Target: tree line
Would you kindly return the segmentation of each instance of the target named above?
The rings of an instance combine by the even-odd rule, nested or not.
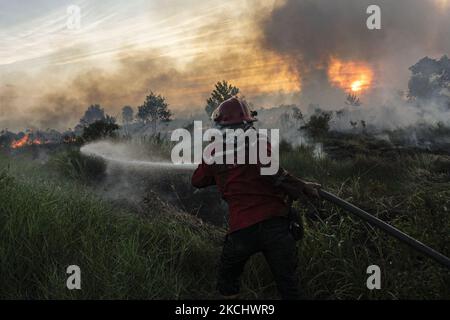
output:
[[[151,125],[153,129],[153,133],[156,134],[158,124],[170,122],[173,115],[166,98],[160,94],[150,91],[142,105],[137,107],[137,112],[129,105],[123,107],[121,111],[122,122],[125,128],[135,121],[143,123],[145,125]],[[101,138],[114,136],[119,127],[117,123],[116,118],[105,113],[104,109],[98,104],[92,104],[85,112],[79,123],[75,128],[75,131],[82,132],[82,139],[86,141],[90,141]],[[210,96],[206,101],[205,112],[210,116],[215,109],[224,101],[234,96],[238,96],[240,89],[223,80],[216,83],[212,91]]]

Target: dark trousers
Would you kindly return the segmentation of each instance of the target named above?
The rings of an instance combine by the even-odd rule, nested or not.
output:
[[[276,217],[264,221],[249,227],[237,231],[227,235],[224,244],[219,269],[217,288],[220,293],[225,296],[236,295],[240,290],[240,283],[239,279],[242,273],[247,260],[255,253],[262,252],[273,274],[280,294],[282,299],[293,300],[299,298],[298,279],[296,272],[297,266],[297,249],[296,242],[289,231],[289,219],[282,217]]]

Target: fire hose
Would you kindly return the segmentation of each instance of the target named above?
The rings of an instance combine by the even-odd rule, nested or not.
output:
[[[319,194],[322,198],[340,207],[364,220],[373,226],[377,227],[402,242],[405,243],[417,251],[431,258],[450,269],[450,260],[449,258],[403,232],[389,224],[363,210],[327,191],[319,189]]]

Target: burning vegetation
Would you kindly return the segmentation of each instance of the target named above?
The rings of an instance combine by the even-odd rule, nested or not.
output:
[[[32,146],[40,146],[44,147],[46,146],[64,144],[75,143],[77,139],[76,135],[73,131],[69,130],[62,133],[56,130],[51,130],[49,129],[45,131],[39,130],[27,130],[24,132],[15,133],[5,130],[0,131],[0,147],[8,149],[16,150]]]
[[[41,145],[47,143],[48,143],[48,141],[44,141],[39,138],[34,138],[30,137],[30,134],[25,134],[22,138],[18,140],[14,140],[11,144],[11,148],[14,149],[20,148],[25,146],[28,145]]]
[[[372,88],[374,76],[374,72],[368,64],[362,62],[348,61],[343,61],[333,57],[330,60],[327,74],[332,85],[340,88],[347,92],[355,94],[360,94]]]
[[[97,140],[108,137],[112,146],[127,145],[118,153],[134,159],[169,156],[171,147],[165,135],[171,128],[166,120],[169,110],[162,95],[155,99],[153,94],[142,106],[136,116],[133,107],[124,107],[124,126],[118,131],[114,120],[99,105],[89,106],[75,132],[28,131],[19,136],[4,130],[0,138],[11,137],[6,147],[32,145],[39,149],[51,141],[60,143],[64,148],[48,154],[48,161],[38,162],[0,153],[0,212],[9,212],[0,221],[0,226],[10,228],[7,238],[0,239],[5,259],[5,272],[0,275],[0,297],[9,298],[37,298],[74,298],[68,290],[54,290],[54,266],[66,265],[68,256],[79,257],[78,263],[86,266],[85,273],[99,275],[76,293],[78,298],[138,299],[143,298],[217,298],[212,286],[218,248],[224,235],[226,209],[216,190],[195,192],[190,184],[190,175],[161,168],[146,171],[134,166],[113,165],[101,159],[86,156],[80,152],[78,144],[64,145],[65,138]],[[261,126],[277,126],[294,137],[280,145],[280,158],[283,166],[295,175],[311,178],[342,197],[372,212],[449,256],[450,156],[411,148],[405,153],[392,143],[379,138],[364,121],[353,121],[352,129],[338,131],[334,121],[347,118],[349,111],[323,111],[315,104],[305,111],[293,105],[260,111]],[[448,297],[448,275],[431,261],[417,256],[411,251],[326,203],[320,201],[316,203],[296,203],[305,221],[305,234],[299,260],[306,299],[435,299]],[[276,289],[262,260],[257,257],[248,262],[254,273],[244,276],[242,298],[255,299],[276,299]],[[378,264],[386,278],[384,290],[369,291],[358,279],[365,274],[368,264]],[[447,128],[442,126],[431,132],[426,126],[422,131],[416,130],[418,138],[428,132],[432,137],[449,135]],[[30,286],[8,291],[16,282],[18,272],[22,280],[30,282]],[[217,89],[224,97],[236,87],[224,85]],[[38,275],[17,271],[17,264],[36,271]],[[407,136],[409,131],[391,133],[390,139]],[[172,125],[189,125],[191,121],[185,120]],[[36,275],[41,279],[38,287],[33,285]],[[99,236],[99,227],[110,237]],[[67,242],[61,255],[61,239]],[[324,154],[319,156],[316,151],[323,146]],[[41,260],[33,260],[36,252],[40,253]],[[423,269],[434,273],[432,279]],[[305,143],[299,143],[299,138],[306,138]],[[33,144],[39,136],[41,144]],[[27,148],[22,148],[25,158]]]
[[[217,106],[230,97],[253,93],[248,104],[258,113],[257,127],[280,130],[280,165],[294,175],[319,183],[324,187],[450,257],[450,60],[446,55],[438,59],[425,57],[409,68],[419,52],[448,52],[449,11],[442,10],[445,0],[380,0],[387,8],[382,17],[393,33],[369,31],[360,20],[368,1],[343,0],[346,5],[330,0],[284,0],[273,6],[266,18],[257,12],[258,43],[245,43],[238,38],[229,43],[223,19],[212,38],[218,38],[204,48],[223,47],[229,54],[215,55],[199,46],[201,56],[180,49],[185,58],[175,65],[170,59],[156,60],[144,50],[135,56],[131,50],[115,71],[88,68],[57,87],[58,83],[49,81],[39,102],[32,93],[12,86],[0,87],[0,99],[11,106],[19,105],[16,95],[33,104],[15,115],[21,122],[11,121],[14,107],[2,110],[0,119],[14,125],[24,123],[31,128],[17,133],[7,129],[0,131],[0,231],[1,273],[0,299],[211,299],[218,298],[213,288],[216,261],[227,224],[227,209],[217,190],[193,191],[190,172],[176,171],[169,160],[173,145],[169,138],[174,129],[184,128],[192,132],[194,120],[209,121]],[[300,278],[305,299],[450,299],[450,273],[434,263],[321,199],[302,199],[293,204],[305,221],[304,238],[299,251]],[[242,299],[276,299],[276,287],[260,257],[249,260],[251,271],[243,274]],[[90,278],[83,285],[83,290],[63,290],[67,274],[54,271],[64,269],[68,263],[78,263]],[[175,114],[171,111],[175,99],[193,107],[209,82],[217,80],[215,87],[201,109]],[[379,265],[383,278],[383,290],[367,290],[365,280],[368,265]],[[430,1],[442,3],[441,16],[429,5]],[[258,102],[270,99],[273,108],[258,108]],[[191,39],[210,37],[202,27],[202,37],[188,35]],[[278,105],[287,98],[297,104]],[[404,84],[402,92],[390,84]],[[441,17],[430,25],[429,16]],[[81,108],[86,109],[68,124]],[[172,56],[163,50],[157,56]],[[220,73],[224,79],[211,79]],[[425,19],[417,12],[428,12]]]

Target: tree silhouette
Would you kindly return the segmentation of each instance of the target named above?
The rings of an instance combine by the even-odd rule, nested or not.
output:
[[[122,109],[122,119],[124,124],[128,124],[132,122],[134,115],[134,110],[129,106],[124,106]]]
[[[438,60],[427,57],[423,58],[416,64],[409,68],[412,74],[408,84],[409,91],[408,92],[408,98],[412,100],[418,99],[421,100],[434,99],[446,103],[450,108],[450,99],[447,92],[450,90],[450,59],[445,55]]]
[[[83,127],[88,125],[96,121],[105,119],[105,113],[103,108],[98,104],[94,104],[94,105],[89,106],[82,118],[80,119],[80,123]]]
[[[354,94],[349,93],[346,98],[345,104],[352,106],[361,106],[362,103],[361,102],[359,98]]]
[[[153,92],[150,92],[150,95],[147,96],[145,101],[143,105],[138,107],[137,118],[144,122],[146,124],[150,122],[153,124],[153,129],[155,135],[158,122],[166,122],[171,121],[172,114],[168,107],[166,100],[163,96],[154,94]]]
[[[91,141],[115,136],[115,131],[119,129],[119,127],[116,123],[116,119],[114,117],[106,116],[104,119],[98,120],[85,127],[84,126],[82,137],[84,141]]]
[[[206,100],[207,104],[205,108],[206,113],[211,116],[215,109],[224,101],[231,98],[231,97],[236,96],[239,92],[239,88],[231,85],[227,81],[223,80],[216,83],[215,88],[212,92],[210,97]]]
[[[304,121],[304,117],[302,112],[301,111],[298,107],[293,107],[293,118],[297,121]]]
[[[76,132],[81,132],[85,129],[84,128],[97,121],[106,119],[105,118],[105,113],[103,108],[98,104],[94,104],[89,106],[80,120],[79,124],[77,124],[74,128]]]
[[[330,127],[330,122],[332,118],[332,112],[323,111],[319,109],[316,109],[315,114],[311,115],[309,119],[301,129],[305,130],[311,137],[316,138],[320,138],[324,137],[328,134]]]
[[[362,120],[360,120],[361,125],[364,131],[364,128],[365,130],[367,126],[366,121]]]

